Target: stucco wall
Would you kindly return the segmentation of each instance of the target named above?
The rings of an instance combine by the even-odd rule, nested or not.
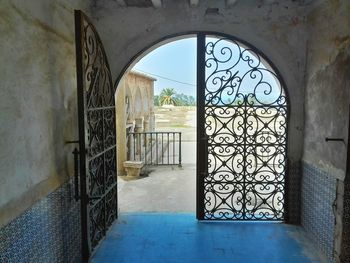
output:
[[[177,1],[163,0],[163,8],[130,8],[120,7],[114,0],[91,1],[91,7],[84,1],[16,1],[2,1],[1,6],[2,53],[1,76],[2,81],[1,98],[1,135],[6,140],[1,140],[1,191],[0,206],[8,211],[16,211],[13,207],[17,206],[16,200],[27,192],[32,196],[26,200],[37,199],[66,179],[69,174],[71,146],[65,146],[64,141],[76,138],[75,109],[75,73],[73,8],[90,9],[90,13],[105,45],[114,77],[120,76],[126,67],[141,51],[169,35],[199,30],[223,32],[243,39],[262,51],[275,65],[279,70],[286,83],[291,104],[288,153],[292,162],[300,160],[303,144],[303,130],[304,80],[307,36],[305,24],[308,8],[295,2],[286,0],[273,4],[262,4],[258,1],[240,1],[231,8],[224,8],[224,1],[201,0],[198,7],[191,7],[187,1]],[[333,45],[340,45],[347,39],[341,39],[345,34],[339,34],[340,38],[335,39]],[[218,14],[206,14],[207,7],[218,8]],[[310,65],[317,65],[318,61],[311,62],[315,56],[309,51]],[[315,70],[309,65],[309,81]],[[306,160],[313,154],[305,151],[304,155]],[[317,14],[308,19],[317,19]],[[34,190],[39,183],[43,186]],[[329,31],[334,27],[328,25]],[[324,30],[314,30],[318,33]],[[322,44],[327,49],[327,44]]]
[[[333,253],[336,261],[340,253],[342,229],[343,200],[348,138],[348,126],[350,95],[350,7],[349,1],[327,1],[322,5],[314,9],[308,16],[308,30],[309,34],[307,52],[306,98],[305,109],[305,132],[303,160],[314,168],[323,170],[327,175],[337,179],[336,199],[333,208],[331,204],[318,205],[317,214],[322,215],[328,211],[335,212]],[[326,142],[325,137],[344,139],[344,142]],[[324,229],[320,229],[318,239],[323,240],[323,234]],[[330,191],[330,186],[325,186],[324,191]],[[304,211],[308,216],[309,211]],[[321,195],[319,200],[323,200]]]
[[[340,249],[343,184],[345,173],[349,100],[350,40],[350,2],[345,0],[317,1],[325,3],[317,6],[301,5],[302,1],[281,0],[271,4],[261,4],[268,1],[239,1],[231,8],[225,8],[225,1],[201,0],[198,7],[191,7],[187,0],[164,0],[162,9],[121,7],[113,0],[86,1],[82,0],[27,1],[23,0],[3,0],[0,4],[0,50],[1,54],[0,73],[1,84],[0,95],[0,225],[3,225],[62,184],[72,174],[72,145],[66,145],[64,141],[77,139],[74,27],[73,9],[81,9],[91,15],[105,46],[114,78],[121,75],[142,51],[149,52],[146,48],[170,35],[181,34],[191,31],[215,31],[232,35],[248,42],[264,53],[275,65],[285,80],[290,99],[290,115],[288,156],[292,163],[297,163],[302,156],[305,162],[325,171],[338,179],[335,242],[336,256]],[[325,142],[325,137],[343,137],[345,142]],[[217,12],[207,14],[207,8],[218,8]],[[304,94],[306,98],[305,119],[304,114]]]
[[[74,8],[87,9],[83,1],[75,0],[47,1],[3,0],[0,4],[0,55],[1,59],[0,68],[1,87],[0,92],[0,137],[0,225],[4,224],[32,205],[36,201],[42,198],[66,181],[71,174],[72,145],[65,145],[65,141],[77,139],[76,108],[75,50],[74,41]]]
[[[0,204],[1,210],[0,223],[3,224],[12,218],[57,187],[71,175],[72,145],[65,145],[65,140],[77,139],[76,122],[76,95],[73,9],[81,9],[91,15],[105,45],[114,78],[121,75],[123,70],[137,54],[147,47],[169,35],[196,30],[217,31],[233,35],[250,43],[267,55],[280,71],[286,82],[291,101],[290,137],[289,158],[293,161],[299,160],[302,152],[303,102],[303,86],[305,39],[304,27],[305,7],[289,1],[282,1],[277,4],[263,5],[249,1],[239,1],[232,9],[224,8],[224,1],[200,1],[199,7],[190,7],[187,1],[164,1],[161,9],[147,8],[122,8],[114,1],[109,0],[99,1],[38,1],[2,1],[0,6],[2,58],[0,76],[2,81],[0,111],[2,124],[0,128],[1,139]],[[218,14],[205,14],[208,7],[219,7]]]
[[[305,136],[305,147],[303,159],[327,170],[336,176],[340,179],[344,179],[346,164],[346,153],[348,113],[350,100],[349,98],[350,92],[350,76],[349,72],[350,66],[350,3],[347,1],[329,1],[329,3],[323,5],[312,12],[309,16],[308,71],[306,85],[306,103]],[[326,142],[325,137],[338,138],[343,138],[346,143],[338,142]]]
[[[98,30],[105,45],[114,77],[121,77],[126,69],[132,67],[140,58],[160,45],[176,39],[166,39],[167,37],[197,31],[209,31],[225,33],[248,42],[267,56],[279,71],[285,81],[290,101],[289,135],[288,146],[289,170],[288,193],[286,197],[289,213],[285,216],[288,222],[299,223],[300,167],[300,160],[302,156],[303,142],[304,110],[304,90],[305,84],[307,31],[306,30],[306,17],[312,6],[299,1],[283,0],[270,4],[265,1],[239,1],[231,8],[227,8],[224,1],[203,0],[199,1],[199,5],[194,7],[189,5],[189,1],[185,0],[174,1],[170,0],[164,0],[161,8],[144,8],[120,7],[117,2],[110,0],[103,0],[95,2],[91,9],[92,18]],[[208,12],[208,8],[217,9],[214,13]]]
[[[121,7],[115,1],[105,0],[96,2],[92,9],[93,19],[104,43],[111,63],[111,69],[115,77],[120,76],[127,65],[141,52],[146,48],[170,35],[183,33],[191,31],[213,31],[225,33],[232,35],[248,42],[267,55],[280,71],[286,83],[290,97],[291,105],[289,157],[292,162],[299,160],[302,152],[303,106],[303,89],[306,36],[304,26],[306,8],[292,1],[277,1],[280,3],[263,5],[258,1],[238,1],[233,8],[225,8],[225,1],[217,1],[201,0],[198,7],[191,7],[188,1],[176,1],[164,0],[162,9]],[[206,14],[207,8],[218,8],[218,14]]]

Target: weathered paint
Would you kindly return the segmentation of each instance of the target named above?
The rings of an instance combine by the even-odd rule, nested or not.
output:
[[[225,8],[225,1],[216,1],[202,0],[196,8],[191,7],[187,1],[163,1],[163,7],[158,9],[150,8],[139,8],[121,7],[114,1],[104,0],[96,3],[91,10],[97,28],[105,45],[111,61],[111,68],[115,77],[121,76],[128,65],[133,65],[141,58],[140,54],[145,55],[160,44],[151,46],[169,35],[182,34],[192,31],[211,31],[227,33],[246,41],[262,51],[275,65],[281,73],[286,83],[291,102],[290,128],[289,132],[290,138],[289,157],[292,162],[301,159],[303,141],[302,137],[303,123],[303,94],[305,62],[306,32],[305,23],[307,11],[305,7],[291,1],[281,1],[277,4],[267,5],[252,1],[238,1],[233,8]],[[217,8],[217,13],[207,12],[208,8]],[[148,46],[151,49],[145,50]]]
[[[1,165],[0,190],[1,225],[10,219],[6,212],[6,207],[19,207],[11,215],[17,214],[43,195],[53,190],[49,185],[57,186],[71,175],[72,145],[65,145],[65,140],[77,139],[76,120],[76,98],[73,8],[83,9],[92,16],[105,45],[115,79],[137,53],[168,35],[197,30],[207,30],[227,33],[246,40],[261,50],[274,62],[286,81],[292,104],[291,113],[290,138],[300,143],[290,143],[289,156],[294,162],[300,159],[302,148],[303,78],[305,41],[306,37],[304,23],[306,11],[304,7],[286,0],[279,4],[267,5],[244,1],[237,2],[234,8],[226,9],[224,1],[200,1],[199,7],[190,7],[187,1],[163,1],[163,7],[158,9],[121,7],[114,1],[42,1],[30,2],[22,0],[8,1],[1,2],[0,12],[2,39],[1,44],[2,60],[0,74],[2,80],[1,99],[1,138]],[[35,187],[39,187],[38,194],[24,205],[23,201]],[[208,8],[218,8],[218,13],[206,12]],[[272,30],[273,26],[278,26],[280,30]]]
[[[339,257],[341,244],[343,208],[344,181],[346,166],[346,155],[348,140],[348,122],[350,98],[350,43],[349,39],[350,29],[350,18],[349,5],[348,1],[342,0],[336,1],[328,1],[311,12],[308,18],[309,37],[308,42],[308,60],[306,82],[305,127],[305,134],[303,159],[325,171],[338,179],[336,198],[334,202],[335,224],[334,249],[334,255],[337,262],[339,261]],[[325,137],[336,138],[341,138],[345,142],[326,142]]]
[[[121,76],[125,69],[140,58],[134,59],[146,48],[167,36],[192,31],[213,31],[226,33],[247,41],[262,51],[276,66],[285,80],[291,103],[288,154],[292,162],[297,162],[303,156],[304,160],[314,164],[339,178],[337,220],[337,242],[341,233],[342,180],[345,174],[345,160],[346,148],[342,145],[324,142],[325,136],[343,137],[347,144],[347,122],[349,99],[349,65],[350,5],[347,0],[315,1],[314,5],[304,6],[296,1],[283,0],[268,4],[258,1],[239,1],[231,8],[225,8],[225,1],[201,0],[198,6],[192,8],[186,0],[176,1],[164,0],[162,9],[121,7],[113,0],[89,1],[45,1],[3,0],[0,5],[1,57],[0,74],[1,84],[0,97],[1,103],[0,150],[0,225],[5,223],[66,180],[72,173],[72,145],[65,145],[65,140],[77,139],[75,65],[73,8],[83,9],[91,15],[105,45],[114,77]],[[305,120],[304,115],[304,94],[306,98]],[[339,244],[335,243],[336,255]],[[207,8],[213,8],[214,12],[209,12]],[[308,90],[304,93],[305,83]],[[305,122],[305,140],[303,138]]]
[[[347,125],[348,120],[349,94],[350,77],[348,73],[350,69],[350,50],[339,50],[338,56],[331,63],[326,66],[322,65],[322,69],[316,72],[312,77],[308,79],[306,96],[307,98],[306,107],[305,141],[304,159],[328,170],[338,178],[343,181],[345,175],[346,157]],[[325,137],[334,138],[342,138],[345,142],[326,142]]]
[[[84,8],[83,1],[18,1],[1,1],[0,8],[1,55],[0,76],[1,81],[0,100],[1,114],[0,139],[0,225],[4,224],[60,185],[72,175],[72,145],[66,145],[64,141],[77,139],[76,108],[75,53],[74,40],[74,23],[73,8]]]

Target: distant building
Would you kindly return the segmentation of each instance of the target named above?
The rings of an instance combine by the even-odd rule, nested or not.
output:
[[[117,163],[118,175],[122,175],[125,174],[123,163],[128,160],[133,160],[134,154],[139,154],[134,152],[134,143],[141,143],[143,142],[134,140],[128,133],[133,132],[145,132],[154,131],[155,127],[154,102],[153,103],[154,91],[154,82],[156,79],[137,72],[132,71],[125,75],[125,76],[118,86],[116,93],[116,114],[118,117],[116,121],[118,153],[117,154]]]

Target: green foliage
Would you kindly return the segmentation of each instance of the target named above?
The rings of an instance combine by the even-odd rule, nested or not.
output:
[[[160,95],[155,95],[154,98],[154,105],[157,106],[167,105],[182,106],[196,106],[196,101],[195,97],[181,93],[182,94],[177,94],[175,90],[172,88],[166,88],[161,91]]]
[[[177,105],[176,101],[174,97],[176,93],[176,91],[172,88],[166,88],[162,90],[160,94],[160,101],[159,99],[160,105],[172,105],[176,106]]]
[[[160,96],[158,95],[154,95],[154,106],[160,106]]]
[[[181,94],[177,94],[174,96],[176,101],[177,101],[177,105],[182,106],[196,106],[196,100],[193,96],[189,95],[186,95],[182,93]]]

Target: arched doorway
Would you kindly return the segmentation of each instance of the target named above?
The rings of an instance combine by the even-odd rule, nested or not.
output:
[[[139,116],[145,120],[143,127],[136,132],[130,132],[126,134],[127,141],[134,142],[133,146],[127,144],[127,149],[134,148],[143,154],[125,158],[120,161],[118,176],[119,184],[119,197],[118,201],[120,215],[127,213],[188,213],[195,214],[196,204],[196,115],[196,84],[196,38],[188,37],[171,41],[162,45],[143,56],[129,71],[124,74],[123,79],[118,85],[117,104],[119,109],[123,106],[122,99],[123,90],[128,89],[133,90],[139,88],[141,95],[134,94],[135,99],[130,99],[132,111],[142,105],[136,98],[142,98],[143,108]],[[141,160],[142,168],[133,174],[130,168],[124,166],[133,163],[138,164]],[[117,139],[124,138],[120,131],[124,129],[119,126],[117,130]],[[119,152],[123,150],[123,144],[118,144],[118,159],[123,157]],[[121,113],[118,120],[123,118]],[[133,82],[129,81],[133,75]],[[138,143],[139,138],[142,143]]]
[[[283,220],[285,215],[285,198],[287,127],[287,97],[282,78],[261,52],[230,36],[214,33],[195,32],[190,34],[197,37],[197,184],[197,218],[201,220]],[[81,199],[82,245],[83,258],[87,260],[96,247],[104,237],[108,229],[117,217],[116,143],[115,128],[116,109],[114,99],[115,89],[119,81],[113,87],[108,61],[101,41],[95,28],[83,13],[75,11],[76,29],[77,77],[78,93],[79,141],[79,156],[75,161],[79,163],[80,191],[76,196]],[[78,186],[78,179],[74,180]]]
[[[262,52],[248,44],[231,36],[215,32],[192,32],[181,35],[170,36],[152,46],[134,58],[133,63],[160,45],[180,38],[197,37],[197,166],[197,220],[271,220],[284,221],[286,213],[286,189],[285,185],[287,172],[287,137],[288,97],[286,93],[284,82],[278,71]]]

